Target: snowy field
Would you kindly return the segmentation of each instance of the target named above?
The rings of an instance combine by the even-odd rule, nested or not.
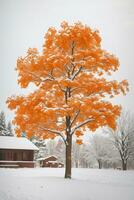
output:
[[[30,169],[25,168],[21,169],[0,169],[0,200],[134,200],[134,171],[130,171],[110,170],[88,169],[73,169],[73,175],[71,180],[66,180],[63,178],[64,174],[64,169],[44,168],[38,168]]]

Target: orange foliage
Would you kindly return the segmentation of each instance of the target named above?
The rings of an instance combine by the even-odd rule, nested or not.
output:
[[[77,138],[76,143],[79,145],[83,144],[82,139],[78,139]]]
[[[101,126],[107,125],[114,129],[116,128],[116,120],[120,113],[120,106],[111,103],[105,100],[105,97],[113,97],[121,93],[126,94],[129,85],[125,79],[121,82],[115,81],[108,81],[102,76],[105,74],[110,75],[119,68],[119,62],[116,57],[101,48],[101,38],[98,31],[93,30],[87,26],[80,23],[76,23],[70,26],[67,22],[63,22],[59,31],[52,27],[48,29],[47,33],[45,35],[42,54],[40,53],[34,48],[30,48],[27,52],[26,56],[18,58],[17,62],[18,82],[22,88],[26,88],[31,83],[36,84],[37,90],[30,94],[25,96],[10,97],[7,101],[8,106],[11,110],[15,110],[15,116],[14,123],[16,126],[16,132],[19,137],[21,131],[25,131],[29,137],[36,135],[46,139],[50,138],[53,139],[59,135],[66,140],[67,134],[75,134],[78,138],[84,134],[78,129],[87,127],[92,131],[94,131]],[[82,144],[82,140],[80,139],[75,140],[78,144]]]
[[[83,135],[82,131],[78,130],[75,132],[75,134],[78,138],[79,137]]]

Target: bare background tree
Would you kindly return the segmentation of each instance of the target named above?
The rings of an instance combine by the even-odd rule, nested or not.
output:
[[[111,140],[118,151],[119,153],[122,164],[122,168],[123,170],[127,170],[127,167],[128,161],[133,159],[134,153],[134,115],[127,111],[123,111],[117,122],[117,128],[115,132],[114,130],[109,128],[105,129],[105,132],[109,134],[111,138]]]

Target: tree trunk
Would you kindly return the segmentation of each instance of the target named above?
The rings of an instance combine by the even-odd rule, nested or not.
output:
[[[99,169],[103,168],[102,167],[102,163],[101,160],[98,160]]]
[[[71,156],[72,152],[72,136],[70,135],[67,136],[66,152],[66,158],[65,173],[65,178],[70,178],[71,180],[71,173],[72,161],[71,163],[72,158],[71,160],[72,154]]]
[[[123,159],[122,161],[122,170],[127,170],[127,161],[126,163]]]
[[[75,161],[75,167],[78,168],[79,166],[79,165],[78,161]]]

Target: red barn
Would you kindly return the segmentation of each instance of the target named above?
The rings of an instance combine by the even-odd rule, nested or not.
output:
[[[58,160],[56,156],[52,155],[45,158],[42,158],[38,159],[40,162],[40,166],[43,167],[48,167],[57,168],[64,167],[64,164],[60,162],[58,162]]]
[[[34,167],[34,151],[37,151],[38,149],[33,143],[26,138],[22,137],[16,137],[4,136],[0,136],[0,167]]]

